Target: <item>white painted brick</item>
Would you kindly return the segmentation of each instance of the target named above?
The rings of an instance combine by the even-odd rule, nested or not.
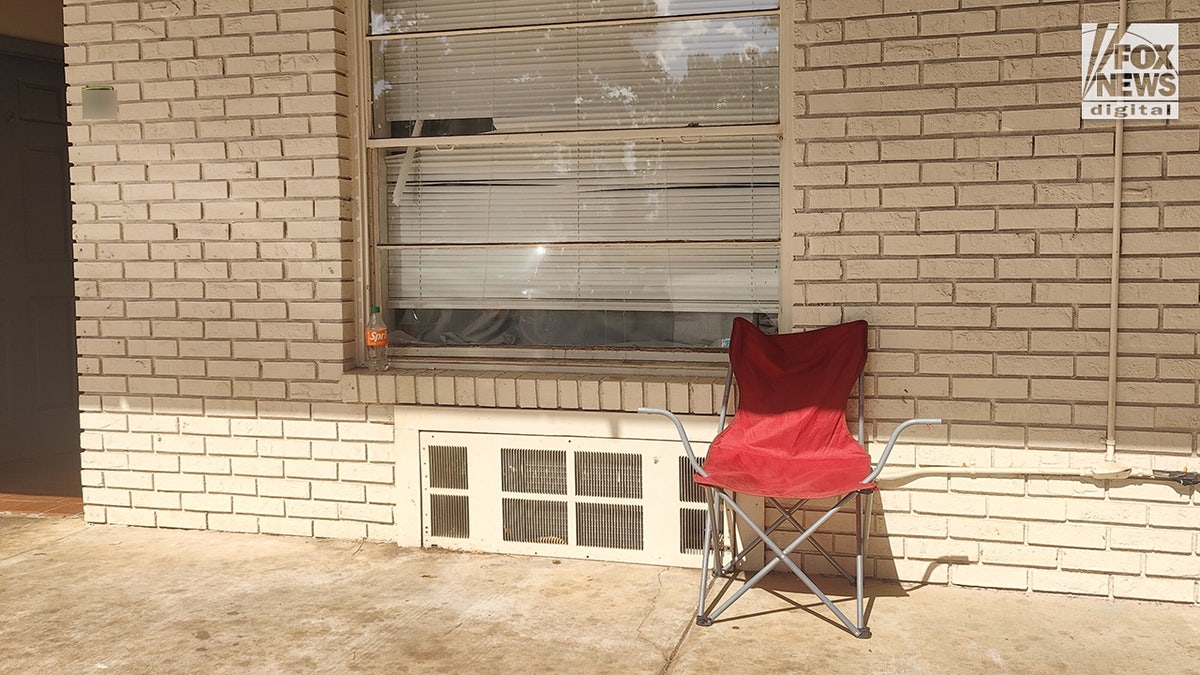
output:
[[[207,529],[207,514],[198,512],[174,511],[156,511],[155,513],[158,526],[163,528],[180,529]]]
[[[397,501],[396,487],[394,485],[382,484],[365,484],[367,501],[368,503],[377,504],[384,504],[395,507]]]
[[[905,540],[905,557],[912,560],[923,560],[952,561],[956,564],[979,562],[981,545],[975,542],[944,539],[914,539]]]
[[[209,513],[207,519],[208,529],[222,531],[248,533],[257,533],[259,529],[257,516],[248,515],[217,513]]]
[[[394,484],[393,466],[387,465],[339,462],[337,466],[340,478],[345,481],[354,481],[368,483],[379,483]]]
[[[227,457],[219,457],[204,455],[198,456],[186,456],[180,458],[180,470],[184,473],[227,475],[231,473],[231,460]]]
[[[1026,524],[1007,520],[998,520],[990,519],[954,519],[949,522],[949,536],[954,539],[978,540],[989,542],[998,542],[1021,543],[1024,539]]]
[[[365,424],[342,422],[337,424],[338,436],[341,440],[358,441],[370,441],[391,442],[394,437],[393,426],[380,424]],[[548,381],[553,386],[557,385],[552,381]]]
[[[270,478],[257,478],[258,495],[265,497],[276,497],[292,499],[306,499],[310,497],[312,484],[308,481]]]
[[[344,521],[357,521],[389,524],[393,523],[393,506],[385,505],[350,503],[340,502],[338,506],[338,517]]]
[[[1055,568],[1058,564],[1058,554],[1055,549],[1017,544],[1006,544],[987,542],[979,545],[979,559],[983,564],[1002,565],[1011,565],[1030,568]]]
[[[1062,570],[1092,571],[1107,572],[1122,574],[1139,574],[1142,570],[1144,556],[1140,553],[1109,551],[1098,551],[1079,549],[1067,549],[1062,552],[1061,563]]]
[[[143,491],[133,491],[131,494],[131,503],[133,507],[144,509],[155,509],[157,510],[166,509],[181,510],[181,497],[179,493],[164,492],[158,491],[151,492]]]
[[[134,508],[130,509],[109,506],[106,510],[106,520],[107,524],[116,525],[123,525],[145,527],[156,527],[155,511],[147,510]]]
[[[1024,590],[1028,588],[1030,571],[1024,568],[994,565],[981,565],[955,565],[950,568],[950,579],[952,584],[959,586],[994,588]]]
[[[258,439],[256,442],[257,454],[262,457],[299,458],[312,458],[312,441],[292,439]]]
[[[314,520],[313,525],[313,536],[320,538],[359,539],[366,538],[367,534],[366,523],[360,522],[332,520]]]
[[[1115,550],[1124,550],[1169,553],[1189,553],[1194,550],[1195,532],[1142,528],[1129,528],[1113,526],[1110,530],[1110,547]]]
[[[208,475],[205,479],[206,492],[213,493],[243,495],[252,495],[256,493],[257,482],[253,477],[236,475],[230,476]]]
[[[271,534],[309,537],[313,536],[313,521],[300,518],[280,518],[263,516],[258,518],[259,531],[264,534]]]
[[[267,498],[243,495],[234,495],[233,500],[233,512],[240,514],[246,514],[276,516],[282,517],[284,513],[284,500],[276,498]]]
[[[104,472],[104,484],[105,488],[117,490],[125,489],[130,490],[153,490],[153,481],[152,474],[140,472],[133,472],[117,471],[115,472]]]
[[[316,500],[322,500],[352,503],[366,503],[366,493],[365,486],[361,484],[337,482],[322,482],[312,483],[312,498]]]
[[[284,464],[285,475],[289,478],[302,478],[324,480],[337,480],[338,463],[329,461],[308,461],[296,459],[285,459]]]
[[[85,503],[95,505],[126,507],[130,506],[131,502],[130,491],[123,489],[116,489],[92,487],[83,487],[83,498]]]
[[[1077,523],[1065,524],[1034,522],[1030,522],[1027,527],[1028,542],[1032,544],[1065,548],[1077,548],[1104,549],[1108,542],[1108,528],[1104,526]]]
[[[1200,556],[1188,555],[1146,555],[1146,577],[1177,577],[1195,580],[1200,578]]]
[[[987,515],[988,499],[980,495],[969,495],[928,493],[912,494],[912,503],[914,512],[931,514],[961,516],[982,516]]]
[[[1070,521],[1083,522],[1107,523],[1131,525],[1144,525],[1147,521],[1147,508],[1145,504],[1113,502],[1067,501],[1067,515]]]
[[[101,505],[91,504],[84,504],[84,521],[90,524],[105,524],[107,521],[107,507]]]
[[[367,459],[366,445],[361,443],[350,443],[339,441],[312,441],[312,458],[319,460],[330,460],[363,461]]]
[[[1195,603],[1198,583],[1191,579],[1146,578],[1114,576],[1112,582],[1113,596],[1119,598],[1128,598],[1172,602]]]
[[[1048,592],[1106,596],[1109,594],[1110,581],[1108,575],[1087,573],[1040,569],[1030,570],[1030,590]]]
[[[198,493],[188,493],[181,496],[181,503],[184,511],[198,511],[218,513],[232,513],[232,497],[228,495],[221,495]]]

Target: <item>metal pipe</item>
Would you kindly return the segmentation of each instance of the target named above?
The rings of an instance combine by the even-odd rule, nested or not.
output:
[[[1113,214],[1110,283],[1110,303],[1106,437],[1104,442],[1106,450],[1105,462],[1115,462],[1118,362],[1119,306],[1119,296],[1123,194],[1123,141],[1124,119],[1118,119],[1115,124],[1114,139]],[[1117,36],[1124,34],[1127,21],[1127,0],[1120,0]]]
[[[919,467],[889,471],[881,474],[874,481],[878,483],[893,482],[904,482],[922,477],[938,476],[953,477],[1081,477],[1102,480],[1119,480],[1133,478],[1156,479],[1151,470],[1130,467],[1107,463],[1093,466],[1072,468],[1068,467]]]

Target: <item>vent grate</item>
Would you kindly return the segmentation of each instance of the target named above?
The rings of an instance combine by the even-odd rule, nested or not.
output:
[[[461,550],[687,566],[698,566],[708,494],[692,482],[692,471],[677,441],[578,436],[573,417],[537,430],[542,435],[497,433],[484,421],[472,432],[420,431],[422,545]]]
[[[579,503],[576,507],[576,543],[581,546],[634,550],[644,550],[643,508],[641,506],[588,503]]]
[[[581,452],[575,453],[575,484],[576,494],[581,496],[638,499],[643,498],[643,473],[641,456],[627,453],[601,452]]]
[[[567,495],[567,481],[566,452],[559,450],[543,450],[508,448],[501,448],[502,472],[502,490],[506,492],[514,492],[559,495]]]
[[[468,484],[467,448],[463,446],[454,446],[432,445],[428,447],[429,465],[429,487],[434,488],[442,488],[467,490]]]
[[[568,507],[566,502],[506,498],[502,500],[503,540],[510,541],[564,545],[568,543]]]
[[[694,470],[689,460],[685,455],[678,458],[679,473],[679,501],[687,503],[705,503],[704,488],[694,482],[693,478],[695,474]],[[702,457],[700,461],[702,466],[704,461]]]
[[[470,537],[469,504],[469,497],[462,495],[452,495],[430,494],[430,535],[440,537],[461,538],[465,539]]]
[[[680,528],[679,532],[680,554],[699,553],[703,546],[705,517],[705,509],[680,508]]]

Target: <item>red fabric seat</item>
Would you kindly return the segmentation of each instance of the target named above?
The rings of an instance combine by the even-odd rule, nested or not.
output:
[[[709,476],[695,475],[695,483],[763,497],[813,499],[842,495],[855,491],[875,489],[875,485],[860,483],[872,471],[868,454],[848,431],[845,410],[849,395],[866,362],[867,322],[856,321],[800,333],[766,335],[745,319],[735,319],[728,352],[739,393],[738,409],[731,423],[712,441],[703,467]]]

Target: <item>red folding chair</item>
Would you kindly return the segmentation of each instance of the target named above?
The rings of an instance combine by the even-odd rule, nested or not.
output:
[[[734,321],[729,348],[730,371],[726,383],[719,433],[711,444],[703,464],[697,459],[679,419],[669,411],[641,407],[640,412],[664,415],[673,421],[695,472],[694,482],[704,487],[708,498],[697,625],[707,626],[781,563],[800,579],[857,638],[871,637],[864,618],[863,565],[876,479],[902,430],[917,424],[939,424],[941,419],[910,419],[896,427],[874,470],[867,451],[848,431],[845,409],[850,392],[858,380],[858,437],[863,439],[863,369],[866,359],[867,322],[857,321],[800,333],[766,335],[745,319]],[[851,621],[816,585],[788,555],[807,542],[856,588],[857,621]],[[856,513],[857,552],[854,576],[845,572],[828,550],[812,538],[813,533],[853,500]],[[747,554],[761,545],[774,556],[725,601],[713,608],[707,607],[709,564],[715,577],[733,577]],[[737,493],[761,497],[782,515],[764,527],[753,521],[733,497]],[[805,529],[795,515],[809,500],[837,497],[836,503]],[[754,533],[754,540],[740,547],[734,535],[725,543],[724,508],[732,512],[735,528],[739,521]],[[725,411],[734,382],[738,388],[738,408],[729,426],[725,428]],[[787,523],[797,531],[786,546],[779,546],[770,536]],[[730,562],[722,564],[724,551],[730,551]],[[786,508],[781,500],[798,500]]]

